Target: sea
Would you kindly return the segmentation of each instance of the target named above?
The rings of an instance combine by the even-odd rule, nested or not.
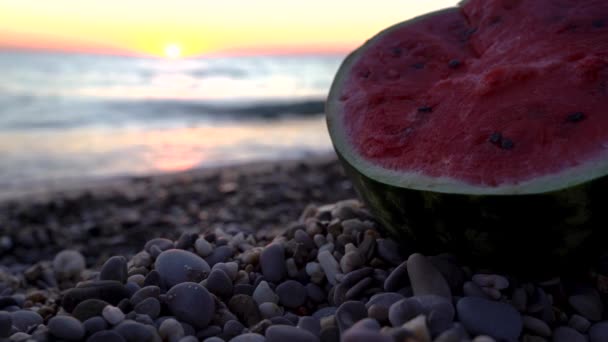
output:
[[[326,55],[201,57],[184,59],[170,59],[12,51],[0,51],[0,193],[69,181],[82,181],[112,177],[137,176],[263,160],[295,159],[331,152],[331,145],[323,114],[324,101],[334,76],[344,55]]]

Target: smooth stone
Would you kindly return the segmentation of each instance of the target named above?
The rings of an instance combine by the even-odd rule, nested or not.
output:
[[[313,283],[307,283],[306,286],[307,295],[313,302],[320,303],[326,300],[327,296],[327,294],[317,285]]]
[[[299,229],[295,231],[294,238],[297,242],[303,244],[303,246],[307,249],[311,249],[315,247],[314,241],[313,240],[304,230],[300,229]]]
[[[405,298],[402,294],[394,292],[384,292],[373,295],[367,302],[366,305],[367,309],[373,305],[377,305],[388,308],[395,303]]]
[[[368,313],[368,317],[372,318],[380,322],[384,322],[388,321],[389,317],[389,307],[382,306],[378,304],[373,304],[367,308]]]
[[[228,303],[229,310],[236,315],[240,321],[245,323],[249,327],[253,326],[263,319],[260,312],[258,306],[252,297],[245,295],[234,295]]]
[[[208,266],[213,266],[218,263],[224,262],[226,261],[233,256],[233,251],[232,247],[226,245],[222,245],[215,248],[210,255],[208,255],[204,260],[210,265]]]
[[[477,335],[488,335],[496,339],[515,340],[519,337],[523,328],[523,324],[521,316],[515,308],[508,304],[492,301],[477,297],[462,297],[457,304],[457,309],[459,320],[470,333]],[[496,324],[496,322],[501,322],[501,324]]]
[[[402,247],[398,243],[391,239],[377,239],[376,244],[377,242],[377,252],[380,257],[391,264],[396,266],[403,262],[404,259],[401,251]]]
[[[455,324],[454,326],[437,336],[433,342],[455,342],[468,341],[468,334],[460,324]]]
[[[203,342],[224,342],[226,341],[221,338],[213,336],[214,337],[210,337],[203,340]]]
[[[134,321],[126,320],[116,326],[113,330],[120,334],[127,342],[150,342],[155,341],[155,337],[159,338],[156,331],[153,327],[148,328],[148,326]]]
[[[439,254],[441,255],[432,256],[428,257],[429,260],[442,275],[447,282],[452,292],[453,293],[458,292],[461,290],[464,283],[467,278],[462,268],[452,256],[447,254]]]
[[[125,319],[125,315],[121,310],[120,308],[115,307],[111,305],[107,305],[102,311],[102,315],[105,320],[110,324],[112,325],[116,325],[120,323]]]
[[[171,249],[162,252],[157,258],[155,262],[155,270],[159,273],[162,283],[168,288],[180,283],[191,282],[199,282],[207,277],[210,271],[210,267],[208,263],[198,255],[184,250],[175,249]]]
[[[409,276],[407,270],[407,261],[404,261],[396,267],[393,270],[389,275],[384,282],[384,287],[385,291],[391,292],[395,292],[400,290],[405,287],[410,285],[410,281]]]
[[[178,340],[180,341],[177,342],[199,342],[199,341],[195,336],[189,335],[190,336],[185,336]]]
[[[167,340],[172,341],[178,340],[185,336],[185,332],[183,326],[176,319],[172,318],[167,318],[160,323],[158,330],[159,335],[163,340]]]
[[[231,280],[235,280],[238,274],[239,268],[239,266],[237,262],[222,262],[216,264],[212,267],[212,271],[216,269],[219,269],[225,272],[225,273]]]
[[[274,243],[265,247],[260,254],[260,265],[265,279],[271,282],[276,283],[280,282],[287,274],[287,271],[285,259],[285,249],[280,243]]]
[[[345,299],[347,300],[354,299],[359,296],[366,290],[370,287],[374,280],[373,278],[369,277],[363,279],[346,291],[345,295]]]
[[[323,318],[331,316],[336,314],[337,310],[337,307],[331,306],[327,307],[324,307],[314,312],[312,316],[320,320]]]
[[[582,333],[586,333],[591,325],[591,322],[587,319],[577,314],[573,314],[570,318],[568,324],[568,326]]]
[[[108,330],[102,330],[104,331],[99,331],[91,335],[86,341],[87,342],[126,342],[125,338],[120,334],[114,331]]]
[[[274,317],[270,318],[270,320],[272,323],[272,325],[283,325],[294,326],[295,324],[290,320],[285,317]]]
[[[396,341],[391,336],[380,333],[380,326],[377,321],[368,318],[361,320],[348,329],[342,333],[341,340],[343,342],[366,342],[370,341],[379,342],[391,342]]]
[[[551,329],[547,323],[535,317],[524,315],[522,318],[524,328],[528,330],[538,336],[547,337],[551,336]]]
[[[596,323],[589,329],[589,334],[590,342],[603,342],[608,341],[608,324],[607,320],[602,322]]]
[[[283,316],[283,311],[277,304],[270,302],[266,302],[259,305],[259,310],[263,318],[265,318],[269,319],[273,317]]]
[[[348,287],[353,286],[366,277],[370,276],[374,273],[374,269],[371,267],[364,267],[359,269],[351,271],[345,274],[340,281],[341,285]]]
[[[553,342],[587,342],[587,338],[583,335],[577,331],[569,327],[561,326],[553,331]],[[605,340],[597,340],[600,341],[607,341]],[[590,340],[594,342],[596,341]]]
[[[59,315],[51,318],[47,324],[49,331],[55,337],[69,341],[77,341],[83,338],[85,334],[85,329],[81,322],[75,318],[70,316],[63,315]]]
[[[213,249],[213,248],[212,244],[208,242],[205,238],[201,237],[200,237],[195,241],[194,245],[196,253],[202,257],[206,257],[210,255],[212,253]]]
[[[266,329],[266,342],[283,342],[287,341],[292,342],[319,342],[319,338],[310,332],[306,330],[291,326],[283,325],[279,325],[275,326],[272,326]]]
[[[426,315],[430,331],[433,336],[437,335],[450,328],[454,319],[455,311],[451,301],[436,295],[421,296],[406,298],[395,303],[390,307],[388,315],[389,320],[394,327],[398,327],[415,318],[420,315]]]
[[[279,301],[279,296],[272,290],[267,282],[262,280],[257,286],[254,291],[252,296],[256,303],[261,304],[267,302],[269,302],[277,304]]]
[[[100,316],[96,316],[88,319],[83,322],[83,325],[87,334],[90,335],[95,333],[99,331],[106,330],[108,326],[108,325],[104,318]]]
[[[152,297],[148,297],[137,304],[134,308],[134,312],[147,315],[153,319],[159,315],[161,311],[161,305],[158,299]]]
[[[155,270],[151,270],[145,277],[142,286],[144,287],[151,286],[155,286],[159,287],[162,286],[162,281],[159,273]]]
[[[92,317],[100,316],[104,308],[110,304],[102,300],[96,299],[88,299],[81,302],[76,306],[72,312],[72,315],[80,321],[84,321]]]
[[[407,269],[413,292],[415,296],[426,295],[436,295],[444,297],[447,299],[451,300],[451,291],[449,286],[443,276],[426,257],[418,253],[414,253],[407,259]]]
[[[242,333],[245,328],[239,321],[235,320],[230,320],[224,324],[223,331],[224,334],[230,337],[233,337],[238,335]]]
[[[276,287],[276,293],[278,296],[282,305],[288,308],[295,309],[306,303],[307,293],[306,288],[300,283],[296,281],[292,280],[288,280],[283,282]]]
[[[174,286],[166,293],[166,301],[169,311],[179,320],[190,324],[199,329],[205,328],[209,323],[215,311],[215,302],[208,290],[200,284],[191,282],[184,282]]]
[[[345,254],[340,260],[340,266],[343,273],[348,273],[360,268],[365,264],[365,260],[358,251],[350,251]]]
[[[130,300],[133,305],[137,305],[138,304],[142,301],[148,298],[157,298],[159,297],[161,292],[159,287],[157,286],[152,285],[150,286],[146,286],[140,289],[131,296]]]
[[[206,280],[206,286],[209,291],[214,294],[220,297],[226,297],[232,294],[233,288],[232,280],[230,278],[223,270],[219,269],[213,269]]]
[[[71,279],[78,278],[86,266],[85,259],[81,253],[75,250],[63,250],[54,257],[52,264],[55,274],[58,280]]]
[[[255,333],[247,333],[236,336],[229,340],[229,342],[265,342],[266,338],[262,335]]]
[[[61,304],[67,312],[72,312],[75,307],[81,302],[88,299],[99,299],[107,302],[113,305],[117,305],[122,299],[130,297],[130,292],[124,285],[117,281],[92,281],[79,284],[78,287],[69,289],[65,291]]]
[[[256,288],[252,285],[248,284],[235,284],[233,288],[233,295],[242,294],[248,295],[249,296],[253,296],[255,289]],[[277,303],[278,301],[278,296],[277,298]]]
[[[0,311],[0,338],[4,337],[8,337],[10,334],[11,329],[12,325],[12,320],[11,316],[8,312],[2,311]]]
[[[36,312],[28,310],[18,310],[10,313],[12,321],[12,325],[16,327],[18,331],[27,332],[31,327],[36,326],[43,323],[43,318]]]
[[[126,258],[122,256],[113,256],[106,261],[103,265],[100,272],[99,277],[100,280],[113,280],[125,283],[128,277],[127,262]]]
[[[426,315],[419,315],[412,319],[402,325],[402,327],[412,332],[414,336],[417,341],[427,342],[431,342],[431,333],[430,333],[426,323]]]
[[[347,301],[342,304],[337,310],[335,314],[336,322],[340,332],[344,332],[358,321],[367,317],[367,309],[363,303],[358,301]]]
[[[318,252],[317,258],[322,269],[327,279],[330,284],[335,285],[337,281],[336,277],[340,272],[339,264],[331,253],[331,252],[326,250]]]
[[[503,276],[495,274],[476,274],[472,276],[472,281],[481,287],[490,287],[499,290],[503,290],[509,288],[509,282],[507,278]]]
[[[478,297],[486,299],[490,299],[490,296],[485,292],[482,289],[479,285],[474,282],[470,281],[468,281],[464,283],[463,288],[463,292],[465,296],[470,297]]]
[[[174,244],[173,241],[165,238],[154,238],[152,239],[147,241],[145,245],[144,246],[144,250],[150,254],[152,254],[151,252],[152,246],[156,246],[157,247],[162,251],[163,251],[174,248]]]
[[[320,336],[321,326],[320,327],[320,322],[317,318],[310,316],[304,316],[299,319],[297,326],[299,328],[304,329],[312,333],[316,336]]]
[[[600,297],[596,290],[589,290],[588,292],[581,294],[571,296],[568,298],[568,302],[577,312],[579,314],[588,319],[592,321],[598,321],[602,319],[603,309],[603,305]]]

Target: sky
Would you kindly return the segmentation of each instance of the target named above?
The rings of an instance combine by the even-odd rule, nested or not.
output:
[[[389,25],[435,10],[456,5],[457,0],[263,0],[17,0],[0,0],[0,48],[53,50],[95,53],[129,54],[165,57],[195,56],[205,54],[314,53],[346,52],[361,44],[368,38]]]

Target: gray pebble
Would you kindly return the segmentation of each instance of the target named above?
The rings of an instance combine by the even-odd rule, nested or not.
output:
[[[159,255],[155,262],[155,270],[159,273],[162,283],[168,288],[180,283],[189,282],[199,282],[207,277],[210,271],[209,264],[196,254],[183,250],[175,249],[171,249],[163,252]]]
[[[295,326],[295,324],[290,320],[284,317],[274,317],[270,318],[270,320],[272,323],[272,325],[282,325]]]
[[[269,284],[265,281],[261,281],[257,286],[254,291],[252,296],[256,303],[261,304],[267,302],[275,303],[275,304],[279,302],[279,296],[270,288]]]
[[[136,305],[147,298],[158,298],[160,294],[160,288],[157,286],[152,285],[150,286],[146,286],[142,288],[135,293],[131,296],[130,300],[133,305]]]
[[[486,299],[490,299],[490,296],[483,291],[479,285],[471,281],[468,281],[464,283],[463,288],[463,292],[465,296],[470,297],[478,297]]]
[[[367,308],[368,313],[368,317],[376,320],[379,322],[384,322],[388,321],[389,317],[389,307],[381,306],[382,305],[373,304]]]
[[[364,268],[357,269],[343,275],[342,279],[340,281],[341,284],[347,287],[353,286],[360,281],[365,278],[372,275],[374,273],[374,269],[371,267],[362,267]]]
[[[143,282],[142,287],[152,286],[156,286],[158,287],[162,286],[162,281],[159,273],[155,270],[151,270],[145,277]]]
[[[249,327],[253,326],[263,319],[260,312],[258,306],[251,296],[243,295],[234,295],[230,300],[228,304],[229,309],[233,313],[238,317],[240,321],[245,323]]]
[[[102,310],[102,315],[105,320],[110,324],[112,325],[116,325],[120,323],[125,319],[125,314],[120,310],[122,309],[109,305]]]
[[[580,315],[574,314],[570,317],[568,324],[568,326],[582,333],[586,333],[591,325],[590,321]]]
[[[553,342],[587,342],[587,338],[583,335],[570,327],[562,326],[553,331]],[[600,341],[606,341],[604,340],[597,340]],[[594,342],[596,341],[591,340]]]
[[[262,316],[263,317],[268,319],[274,317],[281,316],[283,315],[283,311],[277,304],[270,302],[266,302],[259,305],[259,310]]]
[[[2,311],[0,311],[0,338],[4,337],[8,337],[10,334],[11,329],[12,325],[12,320],[11,316],[8,312]]]
[[[119,334],[128,342],[151,342],[155,340],[155,336],[157,336],[156,330],[152,327],[148,328],[148,326],[134,321],[126,320],[121,323],[112,330],[115,331]]]
[[[102,300],[96,299],[88,299],[83,301],[76,306],[72,312],[72,315],[80,321],[84,321],[92,317],[101,315],[102,311],[105,307],[110,304]]]
[[[228,320],[224,325],[223,329],[223,333],[230,338],[238,335],[242,333],[245,328],[238,320]]]
[[[304,329],[312,333],[316,336],[320,336],[320,331],[321,329],[320,322],[317,318],[310,316],[304,316],[299,319],[297,326],[299,328]]]
[[[354,270],[358,269],[364,265],[365,261],[362,255],[357,251],[351,251],[344,254],[344,255],[340,260],[340,266],[343,273],[348,273]]]
[[[55,274],[58,280],[75,279],[79,278],[82,271],[84,271],[86,265],[85,260],[81,253],[75,250],[63,250],[56,255],[52,263]]]
[[[202,237],[199,237],[195,242],[195,249],[198,255],[202,257],[206,257],[210,255],[211,254],[213,250],[213,246],[206,239]]]
[[[407,259],[407,269],[414,295],[416,296],[423,295],[436,295],[444,297],[451,300],[451,291],[449,286],[443,276],[426,257],[418,253],[414,253]]]
[[[255,333],[246,333],[232,338],[229,342],[264,342],[266,341],[265,337],[259,334]]]
[[[291,326],[284,325],[270,326],[266,331],[266,342],[283,342],[287,341],[294,342],[318,342],[320,339],[310,332],[306,330]]]
[[[386,279],[384,283],[384,289],[390,292],[394,292],[398,291],[403,288],[410,285],[410,282],[407,270],[407,261],[404,261],[393,270]]]
[[[181,321],[191,324],[199,329],[205,328],[209,323],[215,311],[215,303],[212,297],[205,287],[199,284],[191,282],[184,282],[174,286],[167,292],[166,301],[169,310],[175,317]]]
[[[469,332],[478,335],[488,335],[497,339],[516,340],[519,336],[523,327],[522,319],[520,315],[511,305],[499,302],[492,301],[477,297],[464,297],[459,300],[457,304],[457,309],[459,320]],[[500,321],[500,325],[495,323]]]
[[[538,336],[547,337],[551,336],[551,329],[547,323],[535,317],[524,315],[522,318],[524,328],[528,330]]]
[[[296,281],[292,280],[288,280],[278,285],[276,289],[276,293],[278,296],[282,305],[288,308],[295,309],[302,305],[306,302],[307,294],[306,288],[300,283]]]
[[[348,301],[339,306],[335,314],[336,322],[341,333],[345,331],[358,321],[362,319],[367,317],[367,309],[363,303],[358,301]]]
[[[87,340],[87,342],[126,342],[126,341],[122,335],[117,332],[109,330],[102,330],[104,331],[99,331],[91,335]]]
[[[214,294],[220,297],[226,297],[231,295],[233,290],[233,286],[232,281],[228,275],[224,271],[220,269],[213,269],[206,280],[206,286],[209,291]]]
[[[398,327],[414,319],[420,315],[426,315],[430,331],[433,335],[437,335],[450,328],[454,319],[455,311],[451,301],[436,295],[426,295],[416,297],[406,298],[392,305],[389,310],[389,320],[394,327]]]
[[[379,323],[372,319],[363,319],[344,332],[341,339],[342,342],[367,342],[369,341],[386,342],[398,341],[402,339],[394,339],[390,336],[380,333],[380,328]]]
[[[83,325],[87,334],[90,335],[95,333],[99,331],[106,330],[108,326],[106,321],[100,316],[96,316],[88,319],[83,322]]]
[[[159,301],[157,298],[149,297],[136,304],[134,308],[134,312],[147,315],[153,319],[159,315],[161,310],[161,306]]]
[[[277,283],[281,281],[287,274],[287,270],[285,260],[285,252],[284,248],[281,244],[277,243],[273,243],[265,247],[262,252],[260,256],[260,265],[265,279],[271,282]]]
[[[568,299],[569,304],[581,315],[586,318],[592,321],[597,321],[601,320],[603,312],[603,305],[599,295],[596,290],[590,290],[584,293],[571,296]]]
[[[199,342],[199,341],[195,336],[189,335],[190,336],[185,336],[181,338],[178,342]]]
[[[173,241],[165,238],[154,238],[152,239],[147,241],[144,247],[144,250],[150,254],[152,254],[151,251],[152,246],[156,246],[162,251],[163,251],[174,248],[174,244]]]
[[[379,305],[388,308],[393,304],[405,298],[402,294],[393,292],[385,292],[383,293],[379,293],[374,295],[367,301],[366,306],[368,308],[373,305]]]
[[[608,341],[608,323],[607,321],[603,321],[595,324],[589,329],[589,334],[590,342],[603,342]]]
[[[172,341],[176,341],[180,339],[185,336],[185,332],[183,326],[176,319],[172,318],[167,318],[160,323],[158,330],[159,336],[164,340]]]
[[[320,320],[326,317],[333,316],[337,311],[337,307],[330,306],[328,307],[324,307],[314,312],[312,316]]]
[[[121,300],[130,296],[130,292],[124,285],[117,281],[90,281],[79,283],[78,287],[69,289],[64,292],[61,304],[66,311],[71,313],[79,302],[89,299],[98,299],[103,300],[113,305],[118,304]]]
[[[59,315],[53,317],[48,321],[47,326],[51,334],[59,339],[63,339],[69,341],[77,341],[83,338],[85,334],[85,330],[84,327],[80,321],[73,317],[64,315]]]
[[[218,337],[212,336],[214,337],[210,337],[203,340],[203,342],[225,342],[224,340]]]
[[[100,272],[99,277],[100,280],[115,280],[125,284],[128,276],[127,265],[127,260],[122,256],[113,256],[106,261],[103,265]]]
[[[207,263],[211,266],[213,266],[218,263],[227,261],[227,260],[233,256],[233,251],[232,247],[225,245],[221,246],[219,246],[214,249],[211,254],[206,257],[205,259]]]
[[[27,310],[18,310],[10,313],[12,321],[12,325],[16,327],[19,331],[23,332],[27,332],[31,327],[36,326],[43,323],[43,318],[37,313],[33,311]]]

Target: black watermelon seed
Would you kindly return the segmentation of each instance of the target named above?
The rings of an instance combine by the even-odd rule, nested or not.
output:
[[[451,68],[458,68],[461,64],[461,62],[457,59],[453,59],[448,62],[448,66]]]
[[[432,107],[428,106],[418,107],[418,112],[420,112],[427,113],[432,112]]]
[[[391,53],[393,57],[400,57],[402,53],[402,49],[398,47],[396,47],[391,49]]]
[[[567,122],[571,122],[574,123],[582,121],[585,117],[585,114],[582,112],[576,112],[569,114],[566,119]]]
[[[597,19],[592,22],[592,26],[595,28],[600,28],[605,26],[605,21],[602,19]]]
[[[423,69],[425,65],[424,63],[414,63],[416,64],[412,64],[411,66],[416,69]]]
[[[509,150],[513,148],[514,146],[514,144],[512,140],[507,138],[503,138],[501,142],[501,148],[504,149]]]
[[[488,141],[494,144],[497,144],[501,142],[502,138],[502,137],[501,133],[497,132],[495,132],[491,134],[488,140],[490,140]]]

